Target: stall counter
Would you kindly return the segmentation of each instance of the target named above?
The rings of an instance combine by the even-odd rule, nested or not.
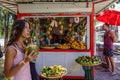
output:
[[[38,56],[35,63],[36,65],[36,69],[38,74],[40,75],[42,70],[43,66],[47,66],[48,64],[48,66],[55,65],[61,65],[65,67],[65,69],[66,67],[68,71],[66,76],[69,76],[70,78],[70,76],[75,78],[79,78],[79,79],[84,77],[84,70],[83,70],[81,65],[75,62],[75,59],[79,56],[90,56],[90,52],[50,52],[46,51],[45,53],[45,51],[41,51]]]

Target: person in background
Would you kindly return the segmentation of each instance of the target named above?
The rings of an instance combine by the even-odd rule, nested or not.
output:
[[[114,47],[113,43],[117,40],[115,33],[109,29],[109,24],[105,23],[105,25],[104,23],[102,27],[103,29],[104,31],[105,29],[104,38],[104,46],[103,55],[105,55],[105,57],[107,65],[107,70],[111,72],[111,75],[115,75],[116,74],[115,71],[115,63],[113,57],[114,53],[113,52]],[[110,69],[111,66],[112,69]]]
[[[16,20],[12,27],[11,34],[6,48],[5,53],[4,71],[5,77],[11,79],[12,77],[12,80],[32,80],[30,71],[30,67],[29,62],[35,60],[37,56],[38,55],[34,54],[34,51],[32,51],[28,56],[27,51],[25,51],[26,44],[25,46],[24,41],[27,37],[31,36],[30,35],[30,31],[32,30],[30,30],[28,22],[24,20]]]
[[[63,35],[63,39],[61,40],[61,44],[68,43],[69,43],[70,39],[69,40],[68,33],[70,31],[66,30],[65,30]]]
[[[0,58],[4,57],[3,56],[3,53],[1,47],[1,43],[0,46]]]
[[[46,46],[50,45],[50,40],[48,40],[46,35],[44,35],[44,41],[46,45]]]
[[[75,41],[79,41],[79,34],[76,32],[74,33]]]

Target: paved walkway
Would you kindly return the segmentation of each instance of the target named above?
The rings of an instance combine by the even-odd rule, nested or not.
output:
[[[118,60],[116,63],[116,69],[117,75],[111,76],[109,72],[106,72],[106,70],[103,66],[99,65],[101,66],[97,66],[93,69],[95,69],[95,75],[94,80],[120,80],[120,63]],[[3,72],[2,74],[3,68],[4,64],[3,66],[4,61],[4,57],[2,58],[0,58],[0,80],[5,80],[4,77]],[[118,58],[119,58],[119,57],[118,56]]]
[[[116,63],[116,72],[117,74],[113,76],[111,76],[110,72],[107,71],[106,68],[105,68],[102,66],[96,66],[95,69],[95,75],[94,80],[120,80],[120,63]]]

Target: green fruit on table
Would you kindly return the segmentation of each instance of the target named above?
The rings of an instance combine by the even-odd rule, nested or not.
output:
[[[101,61],[97,56],[91,56],[93,57],[87,56],[82,56],[77,58],[74,60],[78,63],[85,65],[98,65],[102,62]]]
[[[33,50],[36,55],[39,53],[39,47],[37,45],[31,44],[29,45],[25,48],[25,51],[27,51],[27,55],[29,55]]]

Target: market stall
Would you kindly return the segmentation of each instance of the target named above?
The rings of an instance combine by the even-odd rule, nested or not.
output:
[[[85,74],[83,69],[82,66],[75,62],[75,59],[79,56],[94,56],[94,20],[94,5],[91,1],[89,4],[85,2],[81,3],[77,2],[79,3],[44,3],[40,4],[36,3],[32,4],[18,4],[18,18],[21,19],[23,18],[29,21],[31,27],[34,34],[32,35],[35,40],[34,40],[39,46],[40,50],[40,53],[37,58],[35,64],[36,62],[36,69],[39,75],[40,73],[41,75],[42,67],[44,66],[57,65],[61,65],[67,68],[67,73],[65,77],[64,75],[64,78],[81,79],[83,79]],[[65,39],[67,35],[68,40],[66,41]],[[93,73],[92,75],[94,75],[94,70]]]

